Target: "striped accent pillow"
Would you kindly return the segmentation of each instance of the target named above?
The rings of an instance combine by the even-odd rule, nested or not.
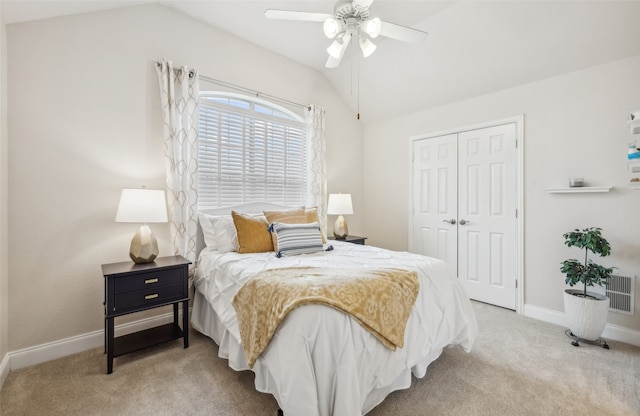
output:
[[[277,257],[312,253],[316,252],[323,251],[323,245],[318,222],[299,224],[290,224],[275,222],[269,226],[269,229],[276,238],[278,249],[276,253]]]
[[[306,220],[305,209],[304,205],[302,207],[285,210],[275,211],[263,211],[263,213],[266,218],[268,225],[276,222],[282,223],[293,224],[298,224],[310,222]],[[277,242],[276,235],[272,233],[272,239],[274,248],[277,253],[278,247]]]

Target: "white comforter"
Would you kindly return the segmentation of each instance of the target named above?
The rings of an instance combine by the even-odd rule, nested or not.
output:
[[[212,337],[220,346],[220,356],[229,359],[229,366],[237,370],[248,369],[242,352],[236,314],[231,302],[241,285],[259,271],[274,268],[301,266],[344,268],[371,267],[400,267],[417,271],[420,279],[420,291],[405,331],[405,347],[394,352],[385,347],[373,336],[347,315],[332,308],[320,305],[303,306],[291,312],[281,325],[267,348],[252,369],[256,374],[255,382],[257,390],[273,394],[286,416],[355,416],[365,414],[378,404],[392,391],[410,387],[412,373],[417,377],[423,377],[429,364],[438,357],[446,346],[459,346],[469,352],[477,333],[477,323],[469,300],[446,264],[439,260],[405,252],[395,252],[375,247],[332,241],[334,250],[317,254],[277,258],[271,253],[248,254],[222,253],[204,249],[198,261],[195,284],[197,292],[192,319],[194,328]],[[213,308],[215,329],[211,329],[211,318],[203,318],[203,311]],[[208,305],[200,304],[205,298]]]

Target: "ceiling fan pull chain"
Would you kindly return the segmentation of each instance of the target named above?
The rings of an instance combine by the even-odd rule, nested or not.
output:
[[[358,60],[357,77],[357,120],[360,120],[360,59]]]
[[[350,67],[350,95],[352,96],[354,95],[353,84],[354,71],[353,70],[353,62],[351,62]]]

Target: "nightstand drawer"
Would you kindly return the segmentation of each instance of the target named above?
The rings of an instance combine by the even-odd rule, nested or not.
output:
[[[165,303],[185,298],[187,298],[183,284],[179,285],[166,286],[160,286],[143,290],[128,292],[115,297],[115,304],[114,313],[122,313],[131,310],[139,310],[159,304]]]
[[[182,268],[168,270],[154,271],[143,273],[133,276],[127,277],[123,277],[115,279],[115,293],[118,294],[141,290],[154,291],[157,287],[177,285],[182,285],[185,277]]]

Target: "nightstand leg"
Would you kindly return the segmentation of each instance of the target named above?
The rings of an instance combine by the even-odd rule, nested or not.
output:
[[[113,371],[114,346],[114,318],[106,318],[105,333],[106,331],[106,341],[107,363],[107,374],[111,374]]]
[[[188,348],[189,344],[189,320],[188,316],[189,312],[189,305],[188,307],[189,301],[187,300],[183,302],[183,334],[184,348]]]
[[[178,303],[174,303],[173,306],[173,319],[174,329],[176,332],[176,334],[179,327],[178,321],[179,323],[178,316]]]

